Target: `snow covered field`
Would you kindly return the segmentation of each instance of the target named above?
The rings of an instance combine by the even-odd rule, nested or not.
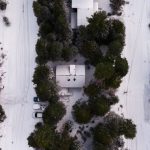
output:
[[[32,77],[35,65],[35,45],[37,38],[37,32],[38,28],[37,26],[36,19],[33,14],[32,5],[33,0],[10,0],[6,11],[4,12],[0,12],[0,42],[2,43],[0,47],[3,47],[3,52],[7,55],[3,66],[0,71],[6,72],[4,76],[3,83],[5,87],[1,94],[0,98],[0,102],[3,106],[6,113],[7,119],[0,126],[0,147],[4,150],[28,150],[33,149],[28,147],[27,140],[28,135],[33,131],[34,127],[35,121],[32,117],[33,110],[32,109],[33,100],[32,100],[35,95],[32,83]],[[2,18],[4,15],[8,17],[11,23],[11,27],[7,27],[2,23]]]
[[[129,73],[124,79],[119,89],[118,94],[120,98],[120,104],[116,108],[117,112],[122,113],[127,117],[132,119],[137,125],[137,137],[133,140],[126,141],[126,146],[131,150],[150,150],[150,31],[148,25],[150,22],[150,0],[129,0],[130,4],[125,5],[123,17],[126,27],[126,46],[123,55],[128,59],[129,67]],[[118,112],[118,108],[121,103],[123,105],[123,109],[120,108]]]

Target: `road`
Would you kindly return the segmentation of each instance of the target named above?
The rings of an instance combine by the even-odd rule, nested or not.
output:
[[[38,27],[37,26],[36,19],[33,14],[32,5],[33,0],[9,0],[8,7],[5,12],[0,12],[0,37],[1,47],[3,47],[3,52],[7,55],[5,59],[3,67],[1,68],[1,72],[6,72],[3,79],[4,89],[1,94],[0,98],[0,102],[3,106],[5,110],[7,118],[4,123],[0,124],[0,135],[2,136],[0,140],[0,147],[4,150],[30,150],[30,149],[27,143],[27,138],[30,133],[34,130],[35,121],[32,117],[32,111],[33,113],[32,106],[33,102],[32,101],[34,95],[35,95],[32,83],[32,77],[35,65],[35,55],[36,57],[35,48],[35,43],[36,45]],[[11,27],[7,27],[2,23],[2,18],[4,15],[8,17],[11,23]]]
[[[129,65],[129,71],[127,75],[123,80],[121,86],[118,91],[118,94],[120,98],[120,102],[116,109],[119,114],[123,113],[125,117],[130,118],[134,121],[137,126],[137,137],[133,140],[126,140],[126,147],[130,150],[150,150],[150,29],[147,27],[150,22],[150,0],[129,0],[129,4],[125,5],[123,16],[123,20],[126,26],[126,45],[122,55],[127,58]],[[119,108],[119,105],[123,105],[123,109]]]

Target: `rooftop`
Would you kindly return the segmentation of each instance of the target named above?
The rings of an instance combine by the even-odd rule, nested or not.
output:
[[[84,86],[85,84],[85,66],[83,65],[60,65],[56,67],[56,81],[60,87],[73,88],[80,88]]]

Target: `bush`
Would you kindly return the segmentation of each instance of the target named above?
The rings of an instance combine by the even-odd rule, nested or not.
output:
[[[1,11],[6,10],[7,4],[5,1],[1,0],[0,1],[0,10],[3,10]]]
[[[88,104],[85,103],[87,102],[79,103],[81,102],[77,102],[73,107],[73,115],[75,120],[79,123],[83,124],[87,123],[91,120],[92,116],[90,108]]]
[[[114,14],[118,14],[121,10],[122,9],[122,5],[126,4],[125,3],[125,1],[123,0],[110,0],[110,5]]]
[[[6,116],[4,111],[1,105],[0,106],[0,122],[3,122],[5,120]]]
[[[51,124],[51,125],[55,124],[64,116],[66,112],[64,104],[60,102],[56,102],[49,104],[49,106],[47,107],[43,113],[43,119],[44,123]]]
[[[9,17],[4,16],[3,19],[4,22],[6,26],[10,26],[10,22],[8,18]]]
[[[124,122],[123,127],[123,131],[125,138],[132,139],[136,136],[136,126],[137,125],[133,124],[132,120],[126,119]]]

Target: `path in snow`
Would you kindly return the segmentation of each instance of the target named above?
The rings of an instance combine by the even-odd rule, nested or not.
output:
[[[32,106],[33,102],[32,101],[34,95],[34,91],[32,83],[32,77],[35,65],[35,45],[37,38],[37,32],[38,28],[37,26],[36,19],[33,13],[32,6],[33,0],[10,0],[6,12],[0,12],[0,41],[3,45],[4,51],[7,56],[4,64],[3,69],[6,73],[3,82],[5,87],[2,93],[0,98],[0,102],[3,106],[5,110],[7,118],[0,126],[0,133],[3,137],[0,140],[0,147],[4,150],[26,150],[33,149],[28,147],[27,140],[28,135],[33,131],[34,127],[35,121],[32,117],[32,111],[33,113]],[[1,20],[4,15],[8,17],[11,23],[11,27],[5,27]]]
[[[137,125],[137,137],[133,140],[126,141],[126,146],[131,150],[150,150],[150,31],[148,25],[150,22],[150,0],[129,0],[130,4],[125,6],[124,12],[124,16],[123,16],[126,27],[126,46],[123,55],[128,59],[129,65],[129,73],[124,79],[119,89],[118,94],[120,98],[120,102],[119,105],[123,103],[123,110],[119,109],[118,113],[124,113],[125,117],[132,118]],[[124,90],[128,92],[127,94],[124,94]],[[117,107],[115,106],[118,111]]]

